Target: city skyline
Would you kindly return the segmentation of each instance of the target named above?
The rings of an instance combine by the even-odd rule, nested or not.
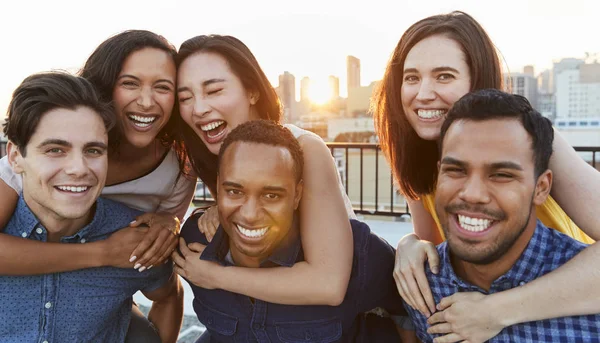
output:
[[[493,10],[476,0],[434,0],[409,6],[380,0],[359,3],[307,0],[301,3],[272,1],[209,3],[190,1],[161,2],[153,0],[120,2],[108,0],[86,9],[77,1],[58,0],[50,2],[37,1],[1,3],[0,7],[6,17],[0,22],[1,40],[5,49],[2,70],[3,78],[0,82],[0,106],[5,110],[13,90],[28,74],[54,69],[78,70],[97,45],[109,36],[127,29],[147,29],[163,35],[177,47],[186,39],[199,34],[217,33],[234,35],[246,43],[256,56],[273,86],[277,86],[278,76],[287,70],[300,79],[305,76],[325,84],[329,75],[339,76],[340,96],[347,96],[346,55],[357,56],[361,61],[361,85],[366,85],[381,78],[388,59],[403,32],[413,23],[427,16],[460,9],[474,16],[484,27],[502,54],[506,71],[516,71],[529,64],[534,65],[537,73],[552,66],[554,61],[564,57],[583,57],[586,52],[600,52],[600,41],[593,38],[595,16],[600,10],[600,2],[591,0],[574,0],[567,3],[550,3],[539,0],[520,1],[508,0]]]

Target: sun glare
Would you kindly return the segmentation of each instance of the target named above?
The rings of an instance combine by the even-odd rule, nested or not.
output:
[[[309,95],[311,102],[318,105],[322,105],[327,103],[331,98],[331,94],[332,92],[329,85],[326,80],[311,80],[310,85],[309,91]]]

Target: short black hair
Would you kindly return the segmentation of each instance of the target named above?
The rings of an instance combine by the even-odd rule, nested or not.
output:
[[[92,84],[86,79],[63,72],[50,72],[31,75],[20,84],[14,92],[8,110],[8,115],[3,130],[7,138],[17,146],[23,156],[26,156],[26,146],[34,133],[43,115],[49,111],[59,108],[69,109],[73,110],[80,106],[89,108],[98,114],[103,121],[107,132],[115,126],[116,120],[114,112],[110,105],[100,100]]]
[[[526,98],[519,95],[506,93],[496,89],[484,89],[467,94],[457,101],[449,111],[441,129],[439,144],[441,154],[444,137],[449,128],[455,121],[460,120],[481,121],[495,119],[518,119],[528,133],[532,141],[532,146],[534,161],[534,172],[536,178],[548,169],[550,158],[552,154],[552,146],[554,138],[554,133],[551,121],[534,109]]]
[[[286,148],[290,153],[294,163],[293,167],[296,181],[299,182],[302,178],[304,160],[302,150],[297,140],[291,132],[283,126],[270,120],[264,120],[254,120],[243,123],[238,126],[228,134],[220,148],[219,155],[219,166],[220,168],[221,159],[228,147],[236,142],[243,142],[254,143]]]

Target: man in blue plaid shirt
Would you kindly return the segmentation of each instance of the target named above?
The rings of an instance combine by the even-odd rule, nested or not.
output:
[[[552,183],[552,172],[547,168],[552,153],[553,131],[550,121],[535,111],[524,97],[509,94],[496,90],[483,90],[463,96],[450,110],[441,130],[441,155],[435,200],[436,210],[447,241],[437,246],[440,259],[439,274],[434,274],[426,267],[427,278],[436,302],[457,292],[478,292],[489,294],[520,286],[556,269],[584,249],[586,245],[545,226],[537,219],[535,207],[544,203],[549,194]],[[557,318],[520,324],[506,328],[488,342],[600,342],[600,314]],[[423,314],[405,304],[410,316],[416,327],[417,336],[424,342],[431,342],[440,335],[428,333],[429,326]],[[450,342],[461,341],[460,337],[450,334],[435,342]]]

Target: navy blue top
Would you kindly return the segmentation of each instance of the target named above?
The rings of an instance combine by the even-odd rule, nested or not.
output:
[[[380,306],[392,314],[406,315],[393,278],[395,251],[387,242],[371,232],[367,224],[351,219],[354,241],[354,256],[351,276],[346,295],[340,306],[297,306],[274,304],[223,290],[208,290],[190,284],[195,296],[193,305],[198,318],[207,328],[213,342],[366,342],[399,341],[399,337],[391,318],[381,318],[374,315],[367,315],[363,313]],[[208,245],[201,256],[202,260],[213,261],[225,266],[232,266],[231,258],[227,258],[229,251],[228,236],[220,225],[210,244],[198,229],[196,215],[187,220],[181,233],[187,243],[198,242]],[[277,266],[290,267],[304,259],[298,228],[293,228],[261,268]]]
[[[459,278],[455,273],[451,264],[449,248],[446,241],[437,246],[441,264],[439,274],[433,274],[427,265],[426,274],[435,302],[439,303],[442,298],[458,292],[480,292],[486,294],[500,292],[523,285],[552,271],[564,264],[587,246],[555,230],[547,228],[538,220],[535,231],[526,248],[516,262],[507,273],[494,280],[488,292]],[[600,342],[600,315],[587,315],[556,318],[552,319],[522,323],[507,327],[487,342]],[[432,342],[437,335],[431,335],[426,332],[428,327],[427,320],[421,313],[405,305],[415,326],[418,338],[424,343]]]
[[[153,291],[167,283],[172,272],[172,264],[168,263],[140,273],[132,268],[125,269],[110,267],[91,268],[68,272],[30,276],[0,276],[0,342],[16,343],[21,342],[123,342],[129,325],[132,306],[132,295],[138,291]],[[72,236],[62,238],[60,243],[79,244],[106,239],[112,233],[128,225],[140,212],[129,208],[122,204],[105,199],[99,198],[96,203],[96,211],[91,223]],[[4,232],[10,235],[43,242],[47,241],[47,232],[21,197],[15,211]]]

